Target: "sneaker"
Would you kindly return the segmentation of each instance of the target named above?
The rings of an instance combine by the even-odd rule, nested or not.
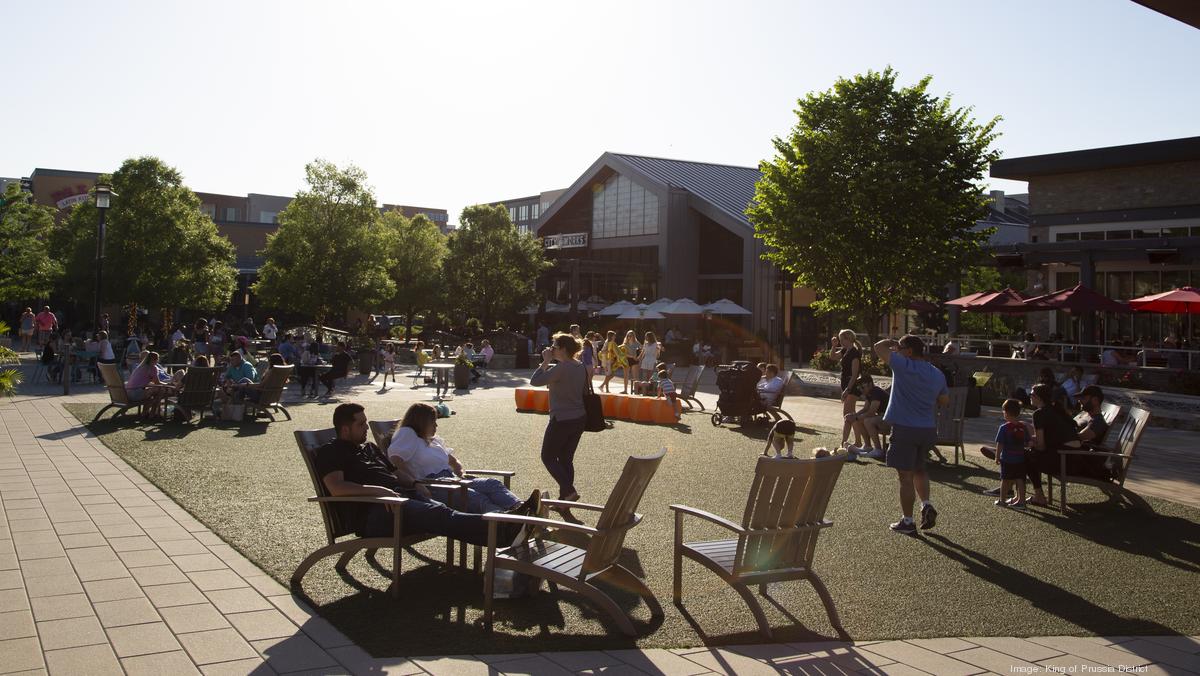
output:
[[[981,446],[980,451],[983,456],[991,460],[996,460],[996,450],[993,448],[985,446]]]
[[[931,504],[925,504],[921,510],[921,528],[922,530],[935,528],[938,511]]]
[[[912,520],[902,519],[900,521],[890,524],[891,530],[898,533],[910,535],[914,535],[917,533],[917,529],[916,525]]]
[[[1019,502],[1012,502],[1008,503],[1008,506],[1016,510],[1021,511],[1027,511],[1027,507],[1025,501]]]
[[[881,461],[886,459],[886,453],[883,449],[873,448],[867,453],[867,457],[877,460],[881,460]]]
[[[996,506],[1003,507],[1007,507],[1010,505],[1009,504],[1006,500],[1002,499],[997,499],[993,504]]]
[[[845,445],[845,447],[848,451],[852,451],[856,455],[865,454],[871,449],[856,445]]]
[[[535,489],[527,500],[509,509],[506,513],[525,516],[538,516],[540,512],[540,490]]]

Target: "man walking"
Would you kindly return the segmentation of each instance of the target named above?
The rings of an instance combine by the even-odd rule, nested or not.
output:
[[[881,340],[873,346],[877,356],[892,368],[893,382],[884,420],[893,426],[886,463],[898,471],[900,502],[902,514],[901,520],[890,525],[893,531],[905,534],[915,534],[918,529],[913,519],[914,494],[921,499],[921,529],[930,529],[936,525],[937,512],[930,500],[930,487],[925,461],[929,449],[936,445],[936,407],[948,406],[949,398],[944,374],[925,359],[925,345],[918,336],[906,335],[898,341],[890,339]]]

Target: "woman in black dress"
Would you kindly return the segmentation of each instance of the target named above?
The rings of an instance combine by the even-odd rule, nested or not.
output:
[[[832,341],[834,347],[832,352],[833,356],[839,359],[841,368],[840,381],[844,423],[841,444],[842,448],[847,445],[853,425],[851,417],[855,412],[857,400],[860,395],[857,385],[861,369],[862,346],[857,340],[855,332],[849,329],[842,329]],[[855,430],[855,446],[861,446],[863,442],[857,430]]]

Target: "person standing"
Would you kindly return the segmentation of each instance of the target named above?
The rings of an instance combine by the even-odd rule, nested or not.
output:
[[[586,411],[582,398],[588,381],[585,367],[576,359],[581,346],[571,334],[559,333],[553,337],[551,346],[542,351],[542,362],[530,379],[531,386],[546,386],[549,390],[549,422],[545,431],[541,451],[542,462],[559,486],[558,500],[579,501],[579,495],[574,484],[575,472],[573,459],[586,424]]]
[[[624,379],[624,383],[623,394],[630,391],[629,385],[630,381],[637,381],[638,379],[641,354],[641,345],[637,342],[635,334],[633,330],[629,330],[625,335],[624,340],[621,347],[625,350],[625,368],[623,369]]]
[[[35,323],[38,330],[38,343],[43,344],[49,339],[52,333],[58,331],[59,327],[59,322],[57,317],[51,311],[49,305],[43,307],[42,311],[35,316]]]
[[[537,349],[540,351],[544,349],[550,345],[550,333],[548,328],[544,322],[539,322],[539,325],[536,331]]]
[[[22,342],[21,351],[26,352],[30,351],[34,343],[34,334],[35,316],[31,308],[27,307],[21,316],[19,327],[19,332]]]
[[[640,355],[639,364],[639,370],[647,375],[647,379],[649,379],[649,375],[657,373],[656,367],[662,350],[655,334],[651,331],[647,331],[644,335],[644,341]]]
[[[918,528],[913,519],[914,492],[921,501],[921,529],[931,529],[936,525],[937,512],[930,499],[929,481],[925,461],[928,450],[936,445],[936,407],[948,406],[949,397],[944,374],[925,359],[925,345],[918,336],[907,335],[899,340],[885,339],[875,344],[874,349],[879,358],[892,369],[893,381],[884,420],[893,427],[885,464],[897,470],[902,518],[890,526],[893,531],[905,534],[915,534]]]
[[[278,329],[273,318],[268,318],[261,331],[263,339],[270,341],[270,348],[274,350],[277,344],[276,341],[278,334]]]
[[[605,370],[605,378],[600,387],[600,391],[609,392],[609,383],[614,376],[617,368],[621,367],[621,347],[617,344],[615,331],[609,330],[607,334],[603,347],[601,351],[602,359]]]
[[[861,346],[854,331],[843,328],[832,341],[833,345],[832,355],[839,358],[841,371],[840,380],[843,409],[842,413],[844,420],[841,446],[847,446],[853,426],[848,416],[854,413],[859,396],[857,383],[861,370]],[[856,446],[861,448],[863,441],[855,428]]]

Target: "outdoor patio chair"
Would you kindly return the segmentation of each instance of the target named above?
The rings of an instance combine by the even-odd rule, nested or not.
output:
[[[771,417],[773,421],[777,421],[785,417],[789,420],[793,420],[792,416],[781,408],[784,402],[787,394],[787,390],[793,377],[793,372],[789,371],[786,376],[778,398],[773,406],[766,406],[764,412]]]
[[[335,565],[336,570],[343,572],[356,553],[364,550],[367,557],[373,557],[378,549],[389,548],[393,550],[392,572],[390,591],[395,598],[400,594],[398,582],[401,571],[401,549],[439,536],[426,533],[404,535],[403,530],[403,510],[398,508],[406,499],[399,497],[364,496],[335,497],[330,495],[314,466],[316,450],[335,438],[337,432],[332,428],[320,430],[303,430],[294,432],[296,441],[312,481],[316,495],[307,499],[319,505],[326,532],[327,544],[312,553],[302,561],[293,574],[290,581],[293,587],[299,587],[304,576],[311,567],[323,558],[336,554],[340,555]],[[386,537],[360,537],[355,534],[352,525],[344,522],[336,508],[336,504],[353,502],[397,506],[393,511],[393,534]]]
[[[172,403],[177,407],[198,413],[199,417],[197,422],[202,422],[205,412],[212,414],[213,404],[217,390],[217,368],[189,367],[183,379],[183,389],[168,399],[168,403]]]
[[[1106,424],[1108,429],[1111,430],[1121,412],[1121,407],[1115,403],[1109,402],[1105,402],[1101,404],[1101,415]],[[1107,437],[1107,431],[1105,436],[1097,441],[1097,443],[1103,443]]]
[[[102,408],[96,415],[92,422],[96,422],[108,410],[114,408],[118,411],[114,417],[125,415],[129,408],[140,408],[141,404],[130,400],[123,381],[116,364],[99,364],[98,366],[104,383],[110,399],[110,403]]]
[[[627,531],[641,522],[643,516],[635,511],[649,483],[666,453],[666,447],[648,457],[629,457],[617,482],[604,506],[578,502],[542,500],[543,508],[566,508],[596,511],[600,513],[595,527],[577,523],[503,513],[484,514],[483,518],[489,522],[488,551],[484,582],[484,607],[483,624],[489,632],[493,624],[493,596],[496,568],[547,580],[552,588],[557,584],[581,594],[610,616],[624,634],[636,637],[636,630],[626,613],[595,583],[605,581],[637,593],[650,607],[653,616],[661,616],[662,610],[653,594],[641,579],[618,563]],[[549,530],[560,530],[584,536],[588,544],[583,548],[537,538],[497,549],[497,531],[500,523],[520,523]]]
[[[953,446],[954,452],[954,464],[958,465],[960,454],[965,461],[966,456],[963,438],[964,418],[968,387],[948,387],[949,405],[945,407],[938,407],[936,411],[937,443],[932,449],[942,463],[947,460],[937,447],[943,445]]]
[[[1048,475],[1047,495],[1052,506],[1053,501],[1055,477],[1060,481],[1060,491],[1059,510],[1064,514],[1067,509],[1067,483],[1093,486],[1105,492],[1111,501],[1123,497],[1136,507],[1148,513],[1154,513],[1148,502],[1124,486],[1129,467],[1132,463],[1137,446],[1150,418],[1149,411],[1132,406],[1114,437],[1110,434],[1105,436],[1114,442],[1110,445],[1097,445],[1095,450],[1060,450],[1060,470],[1058,475]],[[1070,456],[1092,457],[1100,456],[1114,460],[1111,479],[1106,479],[1068,474],[1068,460]]]
[[[738,592],[753,614],[763,635],[771,640],[772,632],[760,605],[749,588],[758,584],[761,595],[767,594],[767,583],[792,580],[808,580],[819,595],[832,625],[841,637],[848,638],[829,592],[812,567],[819,534],[834,523],[824,517],[829,500],[845,462],[844,455],[815,459],[803,459],[759,457],[741,525],[705,511],[679,504],[669,506],[675,513],[673,599],[679,605],[682,589],[682,558],[686,557],[700,563],[723,579]],[[683,538],[684,515],[697,517],[732,531],[737,538],[710,541],[685,542]]]
[[[683,381],[679,386],[677,390],[677,397],[679,401],[686,404],[689,409],[693,409],[693,402],[698,406],[701,411],[705,411],[704,405],[696,398],[696,394],[699,380],[705,369],[704,365],[692,365],[688,370]]]
[[[257,390],[258,394],[258,400],[254,401],[247,397],[245,403],[247,411],[253,417],[257,417],[261,413],[265,413],[274,423],[275,417],[271,411],[284,413],[288,420],[292,419],[290,414],[281,402],[288,380],[292,373],[294,367],[290,365],[284,366],[272,366],[268,368]]]

